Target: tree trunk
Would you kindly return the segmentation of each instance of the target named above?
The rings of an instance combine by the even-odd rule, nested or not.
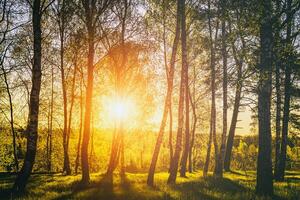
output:
[[[125,155],[124,140],[124,133],[123,124],[121,124],[120,127],[121,136],[120,151],[120,157],[121,155],[120,162],[121,166],[120,173],[121,176],[125,176]]]
[[[171,103],[173,86],[173,80],[175,68],[176,55],[177,51],[180,34],[180,11],[179,13],[180,8],[179,1],[181,0],[177,0],[177,11],[175,37],[173,43],[171,58],[170,63],[170,68],[168,73],[167,74],[168,85],[167,88],[167,93],[165,101],[163,115],[160,127],[155,146],[149,170],[147,179],[147,183],[149,186],[153,186],[154,178],[154,174],[157,161],[163,139],[164,131],[166,124],[168,113],[169,108]]]
[[[92,103],[93,89],[93,85],[94,73],[93,75],[94,67],[93,61],[94,59],[94,30],[90,26],[92,25],[88,25],[88,63],[87,67],[88,67],[87,73],[88,73],[87,77],[87,81],[86,96],[84,125],[83,136],[81,152],[82,174],[82,183],[84,184],[88,184],[90,179],[89,167],[88,154],[88,148],[90,137],[90,129],[91,115]]]
[[[278,175],[275,179],[279,181],[284,181],[287,152],[288,127],[289,121],[290,104],[291,86],[291,69],[293,64],[292,57],[292,52],[288,52],[287,59],[287,63],[285,68],[285,72],[284,93],[284,102],[283,115],[282,130],[282,134],[281,147],[279,160],[278,167]],[[287,44],[287,49],[292,50],[288,49],[292,46],[291,34],[292,28],[292,14],[291,12],[292,0],[287,0],[287,19],[290,19],[287,24],[286,38]]]
[[[262,195],[273,195],[273,176],[272,171],[271,148],[271,129],[270,116],[272,83],[272,51],[273,47],[272,24],[272,19],[271,0],[264,0],[262,4],[262,15],[260,25],[260,43],[261,47],[260,58],[259,78],[258,93],[258,110],[259,132],[259,146],[258,151],[257,170],[256,189],[256,193]]]
[[[172,107],[172,102],[170,102],[169,107],[169,151],[170,163],[172,162],[173,156],[173,126],[172,128],[173,124],[173,118],[172,114],[173,116]]]
[[[54,94],[53,89],[54,91],[54,70],[52,66],[51,73],[51,98],[50,102],[49,117],[49,125],[47,139],[47,168],[48,172],[51,172],[52,164],[52,142],[53,124],[53,108]]]
[[[276,63],[275,79],[276,83],[275,82],[276,92],[276,114],[275,131],[276,131],[275,138],[275,163],[274,176],[276,180],[277,180],[279,176],[278,172],[279,168],[280,150],[280,138],[281,120],[281,91],[280,87],[281,83],[280,78],[280,68],[279,63]]]
[[[226,38],[226,24],[225,17],[226,17],[225,13],[226,5],[226,1],[222,0],[221,2],[222,10],[222,48],[223,68],[223,127],[221,139],[221,143],[219,156],[218,156],[214,172],[216,177],[223,177],[223,172],[224,160],[226,143],[227,125],[227,111],[228,107],[227,100],[227,78],[228,80],[227,73],[227,59]]]
[[[209,137],[207,145],[207,150],[205,162],[203,170],[203,177],[207,177],[208,170],[210,161],[211,148],[212,140],[212,114],[211,112],[210,126]]]
[[[238,64],[237,74],[237,79],[235,95],[233,112],[230,127],[227,142],[225,155],[224,162],[224,170],[228,172],[229,170],[230,172],[230,166],[232,150],[233,146],[234,138],[236,127],[238,116],[240,104],[242,88],[242,63],[237,63],[236,61],[237,66]]]
[[[27,135],[27,144],[26,153],[24,161],[22,168],[17,177],[14,184],[13,189],[14,192],[23,192],[27,183],[27,182],[32,170],[36,154],[37,147],[38,129],[39,104],[39,99],[41,84],[41,62],[42,52],[41,39],[42,41],[41,32],[42,34],[41,27],[41,19],[42,15],[41,6],[41,0],[34,0],[32,9],[33,39],[34,39],[33,44],[33,50],[34,52],[33,57],[32,80],[32,86],[30,95],[29,112],[29,118],[26,131]]]
[[[87,185],[89,183],[90,179],[89,162],[88,149],[90,138],[90,132],[92,104],[93,91],[94,71],[94,67],[95,39],[94,34],[95,36],[95,28],[93,22],[94,18],[93,12],[96,8],[95,2],[86,1],[82,1],[83,5],[85,9],[86,21],[85,20],[87,30],[88,38],[88,50],[87,73],[87,83],[86,92],[85,109],[85,113],[83,131],[83,136],[81,150],[81,157],[82,175],[82,179],[81,181],[83,185]]]
[[[77,69],[77,61],[76,59],[78,58],[75,58],[74,68],[72,80],[71,91],[71,98],[69,112],[68,124],[67,133],[67,147],[69,147],[69,143],[71,131],[72,125],[72,119],[73,109],[75,98],[75,84]],[[71,169],[70,172],[71,174]],[[70,164],[69,165],[70,167]]]
[[[81,69],[80,86],[80,120],[79,131],[79,135],[77,145],[77,150],[75,164],[75,174],[79,173],[78,172],[79,163],[80,155],[81,140],[82,134],[83,117],[83,73]]]
[[[215,49],[212,34],[210,6],[211,1],[208,1],[208,22],[210,38],[210,58],[211,78],[211,112],[210,127],[210,131],[208,143],[208,147],[205,164],[204,166],[203,175],[204,177],[207,176],[208,169],[210,161],[211,144],[213,141],[215,152],[215,165],[217,165],[218,151],[216,135],[216,117],[215,96]],[[217,24],[215,36],[215,41],[217,37],[218,24]]]
[[[179,160],[182,147],[182,136],[183,128],[184,112],[183,114],[184,108],[184,93],[186,85],[186,77],[187,77],[186,73],[188,69],[187,57],[186,40],[186,33],[185,28],[186,30],[185,17],[185,0],[179,0],[179,5],[180,3],[179,11],[178,9],[181,19],[181,25],[182,35],[181,39],[182,61],[181,78],[180,87],[179,97],[178,116],[178,125],[176,143],[174,155],[173,160],[170,167],[170,172],[167,183],[170,184],[174,184],[176,181]]]
[[[238,57],[234,42],[231,42],[231,44],[233,55],[235,62],[236,67],[237,65],[237,79],[236,84],[235,95],[233,111],[228,137],[226,147],[224,162],[224,170],[228,172],[229,170],[230,172],[230,167],[231,157],[234,139],[236,127],[238,116],[241,98],[242,89],[243,85],[242,75],[243,71],[242,72],[243,64],[244,61],[243,57],[239,58]],[[242,46],[243,50],[245,50],[245,42],[243,38],[241,36]],[[231,26],[229,21],[229,29],[231,32]]]
[[[188,170],[189,168],[189,173],[192,173],[193,171],[193,163],[192,159],[193,159],[192,155],[193,149],[195,138],[195,133],[197,122],[196,107],[195,103],[195,99],[194,97],[194,101],[191,96],[190,91],[189,92],[189,99],[192,107],[193,115],[193,120],[192,131],[192,135],[189,151],[189,163]],[[194,96],[195,94],[195,86],[194,88]],[[194,83],[195,81],[195,77],[197,76],[194,76]],[[195,67],[194,68],[195,70]]]
[[[188,155],[190,147],[190,130],[189,111],[189,101],[190,103],[189,96],[189,85],[188,66],[187,52],[186,39],[186,31],[185,10],[185,5],[182,6],[184,6],[182,14],[182,22],[181,20],[182,26],[181,25],[182,34],[181,38],[182,42],[182,62],[185,68],[185,113],[185,143],[182,156],[181,163],[180,176],[182,177],[186,177],[186,169],[188,157]]]
[[[69,161],[68,146],[68,123],[67,100],[67,93],[65,76],[64,67],[64,28],[62,23],[60,26],[60,63],[61,79],[63,98],[63,110],[64,120],[63,139],[63,146],[64,156],[63,173],[66,172],[66,175],[70,175],[71,173],[70,165]]]

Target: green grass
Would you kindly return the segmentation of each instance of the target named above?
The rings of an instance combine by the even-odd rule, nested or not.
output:
[[[175,185],[170,186],[166,184],[168,173],[159,173],[155,175],[155,187],[153,188],[146,186],[146,182],[147,174],[134,174],[128,173],[122,178],[117,174],[109,178],[97,173],[91,175],[91,182],[89,186],[83,189],[79,187],[80,175],[74,176],[65,176],[58,174],[46,175],[48,174],[36,174],[31,176],[27,189],[27,193],[15,199],[75,199],[126,200],[128,199],[133,200],[171,200],[175,199],[184,200],[200,200],[204,199],[219,200],[238,200],[267,199],[269,198],[258,197],[254,195],[255,181],[255,172],[247,172],[247,177],[244,172],[225,173],[223,180],[210,177],[204,179],[201,171],[196,173],[188,174],[188,178],[182,178],[178,177]],[[271,199],[291,199],[300,200],[300,172],[290,172],[287,173],[287,182],[275,183],[274,186],[275,196]],[[11,199],[9,188],[13,185],[14,175],[0,174],[0,199]]]

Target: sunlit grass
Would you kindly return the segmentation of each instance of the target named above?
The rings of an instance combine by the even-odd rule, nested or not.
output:
[[[104,176],[103,174],[97,173],[91,175],[91,182],[89,186],[83,189],[79,187],[80,175],[72,176],[65,176],[58,174],[49,175],[43,174],[34,174],[29,182],[27,193],[20,199],[101,199],[105,200],[116,199],[126,199],[139,200],[150,199],[159,200],[178,199],[182,200],[215,199],[242,200],[251,199],[268,199],[263,197],[259,198],[254,194],[255,184],[255,172],[249,171],[245,174],[242,170],[232,173],[225,173],[223,180],[210,177],[204,179],[201,171],[195,173],[188,174],[188,178],[184,178],[178,177],[175,185],[170,186],[166,184],[168,173],[157,173],[155,176],[155,187],[151,188],[146,185],[147,173],[133,174],[127,172],[126,177],[121,177],[116,173],[112,179]],[[275,199],[293,199],[298,200],[300,196],[300,172],[287,172],[287,182],[274,183]],[[8,188],[11,188],[14,178],[12,175],[1,175],[0,182],[1,193],[0,198],[5,199],[10,198]]]

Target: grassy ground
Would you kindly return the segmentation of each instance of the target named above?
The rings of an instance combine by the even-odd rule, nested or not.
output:
[[[152,188],[146,186],[147,174],[132,174],[128,173],[122,178],[116,174],[113,179],[105,177],[101,174],[91,174],[91,184],[87,187],[83,189],[78,186],[80,175],[74,176],[65,176],[58,174],[51,175],[37,174],[31,176],[27,189],[27,193],[16,199],[88,199],[111,200],[151,200],[200,200],[205,199],[218,200],[237,200],[268,199],[266,198],[258,197],[254,195],[255,181],[255,176],[254,172],[247,172],[246,176],[244,172],[226,173],[223,179],[215,179],[211,177],[204,179],[201,172],[197,172],[192,174],[188,174],[188,178],[177,178],[177,184],[169,187],[166,183],[168,173],[160,173],[156,174],[155,179],[156,187]],[[275,196],[271,199],[289,199],[300,200],[300,172],[287,172],[287,182],[275,183]],[[12,175],[0,174],[0,199],[11,199],[12,197],[9,191],[15,177]]]

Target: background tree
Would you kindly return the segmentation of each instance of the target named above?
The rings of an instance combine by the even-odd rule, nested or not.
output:
[[[262,15],[260,21],[260,58],[259,73],[258,96],[258,109],[259,131],[259,146],[258,153],[257,170],[256,191],[258,194],[269,195],[273,195],[273,176],[272,171],[271,148],[271,128],[270,117],[271,101],[272,79],[272,57],[273,45],[272,22],[272,8],[271,1],[265,0],[262,5]]]

